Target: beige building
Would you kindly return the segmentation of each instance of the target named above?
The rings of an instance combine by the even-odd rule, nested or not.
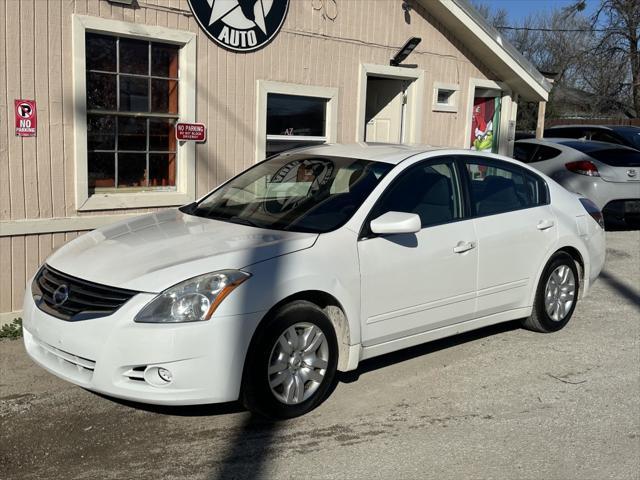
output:
[[[19,315],[26,282],[51,252],[85,231],[140,213],[188,203],[269,154],[298,145],[322,142],[386,141],[480,148],[475,141],[490,127],[489,148],[507,155],[512,149],[518,98],[545,102],[551,85],[463,0],[190,0],[132,0],[74,0],[0,0],[0,97],[0,322]],[[36,100],[37,130],[35,138],[16,135],[15,100]],[[175,122],[200,122],[207,127],[207,142],[176,141]],[[391,61],[414,36],[422,40],[405,60]],[[485,121],[477,119],[480,104],[486,106]],[[196,7],[207,15],[194,17]],[[284,9],[279,22],[276,9]],[[250,51],[234,52],[234,46]],[[270,37],[260,44],[263,33]]]

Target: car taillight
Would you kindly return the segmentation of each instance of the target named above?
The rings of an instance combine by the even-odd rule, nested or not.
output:
[[[565,164],[565,166],[568,170],[582,175],[591,176],[600,176],[597,168],[595,164],[587,160],[578,161],[572,162]]]
[[[605,228],[603,215],[601,211],[594,202],[586,198],[579,198],[580,201],[584,208],[591,217],[599,224],[601,228]]]

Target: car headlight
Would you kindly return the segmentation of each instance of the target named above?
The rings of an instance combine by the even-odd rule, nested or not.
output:
[[[223,270],[195,277],[180,283],[164,291],[144,307],[134,318],[134,322],[145,323],[176,323],[209,320],[223,299],[240,284],[250,277],[248,273],[237,270]]]

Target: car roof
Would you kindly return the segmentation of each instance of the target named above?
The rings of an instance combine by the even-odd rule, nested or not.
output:
[[[545,131],[558,130],[571,128],[574,129],[581,129],[585,128],[592,129],[599,129],[612,131],[635,132],[640,131],[640,127],[636,126],[628,125],[599,125],[577,124],[571,124],[569,125],[558,125],[546,128]]]
[[[439,150],[443,150],[444,148],[425,145],[413,144],[393,144],[381,143],[362,142],[351,144],[325,144],[298,148],[287,151],[282,155],[299,154],[342,157],[381,162],[393,164],[397,164],[414,155]]]
[[[545,130],[555,130],[572,128],[573,129],[583,129],[581,128],[595,129],[593,128],[599,129],[612,130],[612,126],[600,125],[577,124],[569,124],[565,125],[558,125],[545,128]]]
[[[516,143],[531,143],[551,146],[560,145],[574,149],[584,153],[588,153],[593,151],[619,149],[620,150],[635,150],[623,145],[591,140],[584,140],[569,138],[545,138],[543,139],[525,139],[516,141]]]

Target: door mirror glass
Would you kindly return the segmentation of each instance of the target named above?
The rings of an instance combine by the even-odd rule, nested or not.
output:
[[[370,228],[373,233],[380,234],[390,234],[413,233],[418,233],[421,229],[421,221],[419,215],[412,213],[390,211],[371,221]]]

